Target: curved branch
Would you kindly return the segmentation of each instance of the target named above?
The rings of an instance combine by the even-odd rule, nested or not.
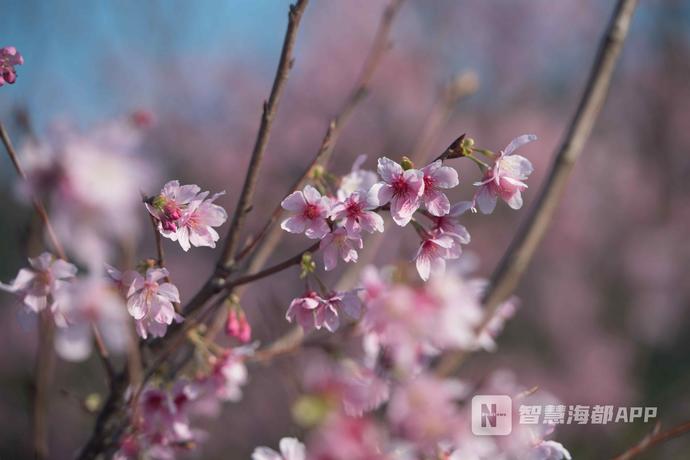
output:
[[[575,163],[581,153],[604,103],[616,64],[631,23],[637,0],[619,0],[599,47],[585,90],[553,163],[548,176],[528,216],[518,231],[491,278],[489,285],[482,300],[486,309],[483,321],[476,330],[480,331],[489,323],[499,305],[510,297],[524,273],[547,229],[564,192],[566,184]],[[438,373],[450,373],[463,358],[460,354],[446,356],[439,366]]]
[[[690,432],[690,422],[686,422],[664,432],[657,433],[653,433],[643,439],[636,445],[613,459],[614,460],[630,460],[654,446],[681,435]]]

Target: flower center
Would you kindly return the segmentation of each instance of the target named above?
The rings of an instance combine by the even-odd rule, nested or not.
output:
[[[310,219],[314,219],[320,216],[320,211],[318,207],[314,204],[308,203],[304,209],[303,213],[306,218]]]
[[[393,188],[395,196],[396,195],[400,195],[405,194],[408,190],[408,185],[407,183],[402,176],[397,176],[393,181],[391,185]]]

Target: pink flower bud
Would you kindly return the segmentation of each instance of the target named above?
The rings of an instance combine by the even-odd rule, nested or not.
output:
[[[231,337],[235,338],[242,343],[248,343],[251,339],[251,327],[248,322],[244,313],[242,310],[237,310],[233,308],[228,314],[228,317],[226,325],[226,334]]]

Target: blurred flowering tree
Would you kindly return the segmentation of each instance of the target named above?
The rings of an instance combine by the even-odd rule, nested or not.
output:
[[[262,169],[293,168],[291,160],[264,158],[293,62],[294,50],[307,0],[300,0],[290,8],[284,42],[271,92],[263,105],[258,134],[244,176],[201,158],[193,164],[204,184],[227,174],[241,183],[223,240],[217,230],[229,220],[220,193],[211,194],[200,186],[171,179],[156,193],[164,169],[141,159],[145,132],[156,124],[152,114],[141,111],[82,132],[70,126],[59,126],[47,138],[39,138],[25,125],[28,139],[17,153],[4,126],[1,137],[21,180],[17,193],[32,202],[40,221],[30,236],[36,256],[3,288],[19,297],[22,315],[41,317],[34,409],[34,451],[39,458],[50,456],[46,440],[47,400],[55,350],[64,361],[84,361],[96,350],[107,376],[107,396],[84,398],[84,408],[97,414],[91,434],[77,454],[78,458],[172,458],[193,454],[213,442],[224,444],[199,428],[204,420],[219,418],[223,402],[239,403],[252,384],[251,370],[268,365],[276,370],[273,378],[298,379],[299,394],[293,397],[291,432],[271,447],[257,447],[251,455],[254,460],[535,458],[570,459],[570,452],[552,438],[552,431],[521,426],[503,439],[472,436],[468,401],[477,393],[512,395],[515,403],[557,404],[556,398],[545,391],[529,390],[498,369],[475,386],[457,376],[458,365],[473,352],[497,349],[496,339],[518,304],[513,292],[552,218],[572,168],[599,115],[636,2],[620,0],[605,34],[582,98],[537,199],[490,280],[476,278],[462,247],[470,244],[470,233],[459,221],[470,213],[492,214],[500,201],[515,210],[521,209],[533,167],[529,152],[536,135],[519,135],[502,150],[492,151],[497,143],[462,134],[432,161],[428,157],[455,102],[476,90],[476,76],[464,73],[444,87],[417,145],[404,155],[379,156],[376,170],[365,168],[366,157],[358,158],[349,172],[342,174],[343,161],[329,161],[344,125],[368,92],[372,78],[388,48],[390,28],[402,2],[395,0],[385,8],[372,48],[344,106],[330,122],[317,153],[287,191],[271,186],[269,195],[258,197],[257,183]],[[274,286],[283,310],[275,315],[299,326],[283,334],[265,334],[266,341],[253,340],[257,328],[269,328],[272,320],[252,313],[254,305],[243,289],[286,271],[291,275],[289,286]],[[195,267],[166,263],[163,240],[175,241],[185,253],[222,244],[208,278]],[[400,258],[414,261],[376,268],[368,264],[385,244],[403,237],[417,247]],[[1,84],[14,82],[23,57],[14,47],[0,51]],[[155,253],[137,252],[143,229],[139,216],[147,213],[155,243]],[[290,256],[273,264],[266,263],[286,232]],[[280,357],[299,356],[300,372],[279,368]],[[270,202],[266,223],[253,228],[246,221],[252,213],[263,213]],[[470,187],[460,173],[475,167],[478,180]],[[455,187],[469,190],[470,199],[456,200],[449,196]],[[662,433],[635,448],[643,450],[669,435]],[[195,294],[183,285],[204,278]],[[260,402],[237,411],[258,411]],[[235,431],[252,432],[249,421]],[[341,279],[326,276],[340,268]]]

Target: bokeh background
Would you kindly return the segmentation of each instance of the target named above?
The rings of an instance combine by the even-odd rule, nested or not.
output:
[[[554,221],[518,291],[522,306],[499,340],[499,351],[472,356],[459,375],[475,381],[496,368],[512,371],[525,386],[538,386],[558,396],[566,404],[656,405],[665,428],[686,420],[690,414],[690,282],[690,181],[690,3],[679,0],[641,0],[604,110],[571,180]],[[286,24],[287,1],[241,1],[57,2],[1,0],[0,46],[15,45],[26,58],[15,85],[0,88],[0,115],[20,147],[32,135],[47,139],[53,126],[67,124],[86,135],[95,127],[142,108],[154,114],[157,123],[145,132],[137,160],[152,166],[141,191],[155,193],[165,180],[174,178],[228,193],[218,202],[232,212],[258,126],[261,104],[270,89]],[[498,150],[519,133],[535,133],[541,139],[522,151],[536,166],[524,202],[530,207],[580,95],[600,37],[615,3],[610,0],[492,0],[406,1],[392,29],[392,45],[372,81],[369,95],[358,107],[334,151],[333,173],[346,173],[357,154],[367,154],[370,168],[379,155],[400,156],[413,150],[444,86],[461,72],[476,71],[480,84],[477,93],[458,102],[450,119],[433,142],[431,152],[440,152],[461,133],[468,133],[482,147]],[[372,41],[384,1],[357,0],[345,2],[313,1],[305,14],[296,47],[296,61],[274,126],[248,230],[259,227],[317,150],[328,123],[346,98]],[[296,356],[279,358],[271,368],[254,366],[243,402],[226,406],[220,418],[202,424],[211,436],[195,456],[208,459],[246,459],[255,444],[274,445],[283,434],[300,434],[290,419],[290,406],[299,391]],[[36,329],[16,322],[18,304],[11,296],[0,293],[0,459],[30,458],[30,408]],[[104,388],[96,359],[81,365],[60,362],[51,390],[50,440],[53,459],[69,458],[88,435],[94,417],[81,409],[78,399]],[[0,280],[10,280],[31,252],[24,238],[31,223],[31,210],[21,198],[10,163],[3,155],[0,161]],[[625,450],[653,428],[650,423],[560,427],[557,437],[578,458],[606,458]],[[489,276],[525,213],[499,206],[493,216],[468,215],[463,220],[473,237],[467,256],[477,263],[477,274]],[[288,329],[282,315],[294,293],[295,270],[249,288],[243,302],[258,339],[267,341]],[[204,247],[186,254],[167,243],[168,265],[187,299],[211,271],[216,253]],[[416,238],[395,228],[377,255],[377,264],[412,259]],[[141,258],[154,255],[143,206],[129,235]],[[478,172],[470,162],[456,161],[462,179],[453,199],[469,199]],[[682,438],[657,449],[646,458],[690,458],[690,442]],[[301,237],[285,237],[271,260],[278,260],[307,244]],[[93,177],[109,173],[96,164]]]

